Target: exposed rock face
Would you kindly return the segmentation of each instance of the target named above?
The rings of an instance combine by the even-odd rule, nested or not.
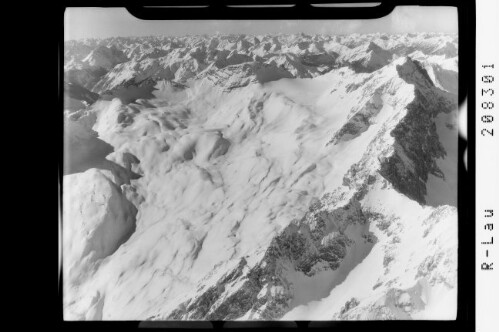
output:
[[[64,87],[64,95],[72,99],[80,100],[85,102],[89,105],[93,104],[99,97],[99,95],[88,90],[83,87],[76,84],[68,83],[65,82]]]
[[[272,240],[261,261],[253,268],[248,268],[245,257],[241,259],[237,267],[228,273],[215,285],[206,290],[198,298],[182,303],[166,319],[183,319],[232,320],[240,317],[249,312],[254,314],[256,319],[267,320],[282,316],[288,309],[294,294],[287,276],[291,270],[300,272],[309,277],[325,271],[337,270],[350,247],[355,247],[356,243],[345,234],[345,230],[351,225],[357,223],[364,224],[368,221],[364,216],[358,201],[352,200],[344,206],[331,211],[325,208],[330,201],[330,196],[326,196],[310,206],[308,211],[300,221],[294,221]],[[227,297],[223,296],[232,284],[240,284],[239,290]],[[364,235],[372,243],[376,241],[370,232]]]
[[[65,72],[65,80],[72,84],[79,85],[87,89],[92,89],[94,85],[98,82],[98,80],[106,74],[106,69],[98,67],[100,68],[82,68],[70,69]]]
[[[435,118],[441,111],[447,113],[456,109],[456,105],[452,101],[452,97],[447,93],[436,88],[426,72],[417,61],[413,61],[409,58],[405,64],[397,68],[401,77],[409,83],[415,85],[415,98],[407,107],[407,114],[404,118],[393,130],[391,134],[395,139],[397,145],[396,152],[382,165],[380,173],[392,183],[396,189],[423,204],[425,203],[426,185],[429,173],[443,179],[444,175],[437,165],[436,160],[445,156],[445,152],[436,131]],[[406,167],[406,159],[412,160],[412,168]]]
[[[381,97],[381,89],[377,89],[379,90],[374,91],[372,98],[346,122],[334,136],[328,144],[332,143],[336,144],[340,141],[350,140],[358,136],[362,133],[368,130],[373,121],[372,118],[376,116],[382,108],[383,104]]]

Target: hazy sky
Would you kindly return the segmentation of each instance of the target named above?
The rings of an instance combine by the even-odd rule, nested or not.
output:
[[[379,19],[359,20],[265,20],[258,21],[252,20],[233,21],[229,20],[192,20],[188,21],[172,20],[143,20],[136,18],[123,8],[68,8],[65,13],[65,40],[85,38],[103,38],[119,36],[131,36],[168,35],[178,36],[187,35],[225,33],[263,34],[268,33],[296,33],[303,32],[309,34],[321,33],[326,34],[368,33],[375,32],[399,33],[412,32],[457,32],[457,8],[451,7],[399,6],[389,15]]]

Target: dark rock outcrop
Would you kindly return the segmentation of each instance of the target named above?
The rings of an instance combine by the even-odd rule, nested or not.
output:
[[[391,132],[391,136],[395,137],[395,153],[381,164],[380,174],[392,183],[396,190],[417,201],[421,204],[425,204],[426,184],[429,173],[440,178],[444,177],[435,160],[442,158],[447,154],[439,139],[435,123],[435,117],[441,112],[449,113],[458,106],[456,96],[439,89],[434,86],[427,73],[418,62],[408,58],[405,64],[397,67],[401,77],[409,83],[415,85],[415,98],[407,107],[407,114]],[[410,161],[412,167],[408,167],[406,160]]]
[[[213,286],[204,291],[201,296],[183,303],[168,315],[165,319],[190,319],[231,320],[241,317],[249,311],[258,313],[258,319],[264,320],[279,319],[288,309],[293,296],[290,283],[285,274],[290,271],[298,271],[310,277],[322,271],[338,269],[346,255],[348,248],[355,243],[344,234],[345,229],[352,223],[367,223],[358,200],[353,199],[343,206],[330,211],[326,207],[325,202],[330,198],[325,196],[322,200],[314,201],[307,212],[300,221],[294,221],[289,225],[278,235],[272,239],[261,261],[245,273],[247,266],[246,260],[242,258],[238,266],[225,276]],[[228,286],[242,282],[238,290],[224,297]],[[271,293],[270,288],[279,289],[282,291]]]

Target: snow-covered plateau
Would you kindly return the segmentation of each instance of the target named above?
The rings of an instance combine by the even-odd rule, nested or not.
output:
[[[62,229],[63,298],[65,320],[382,320],[387,319],[452,320],[457,313],[457,35],[436,33],[392,34],[341,35],[232,35],[90,39],[65,42],[64,59],[65,123]]]

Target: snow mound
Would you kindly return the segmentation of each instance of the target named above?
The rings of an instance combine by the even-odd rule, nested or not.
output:
[[[90,169],[82,173],[64,176],[63,217],[63,228],[64,262],[69,282],[77,284],[85,277],[85,272],[91,268],[92,264],[114,253],[131,235],[135,229],[135,217],[138,211],[124,196],[120,187],[110,180],[111,172],[94,169]]]

